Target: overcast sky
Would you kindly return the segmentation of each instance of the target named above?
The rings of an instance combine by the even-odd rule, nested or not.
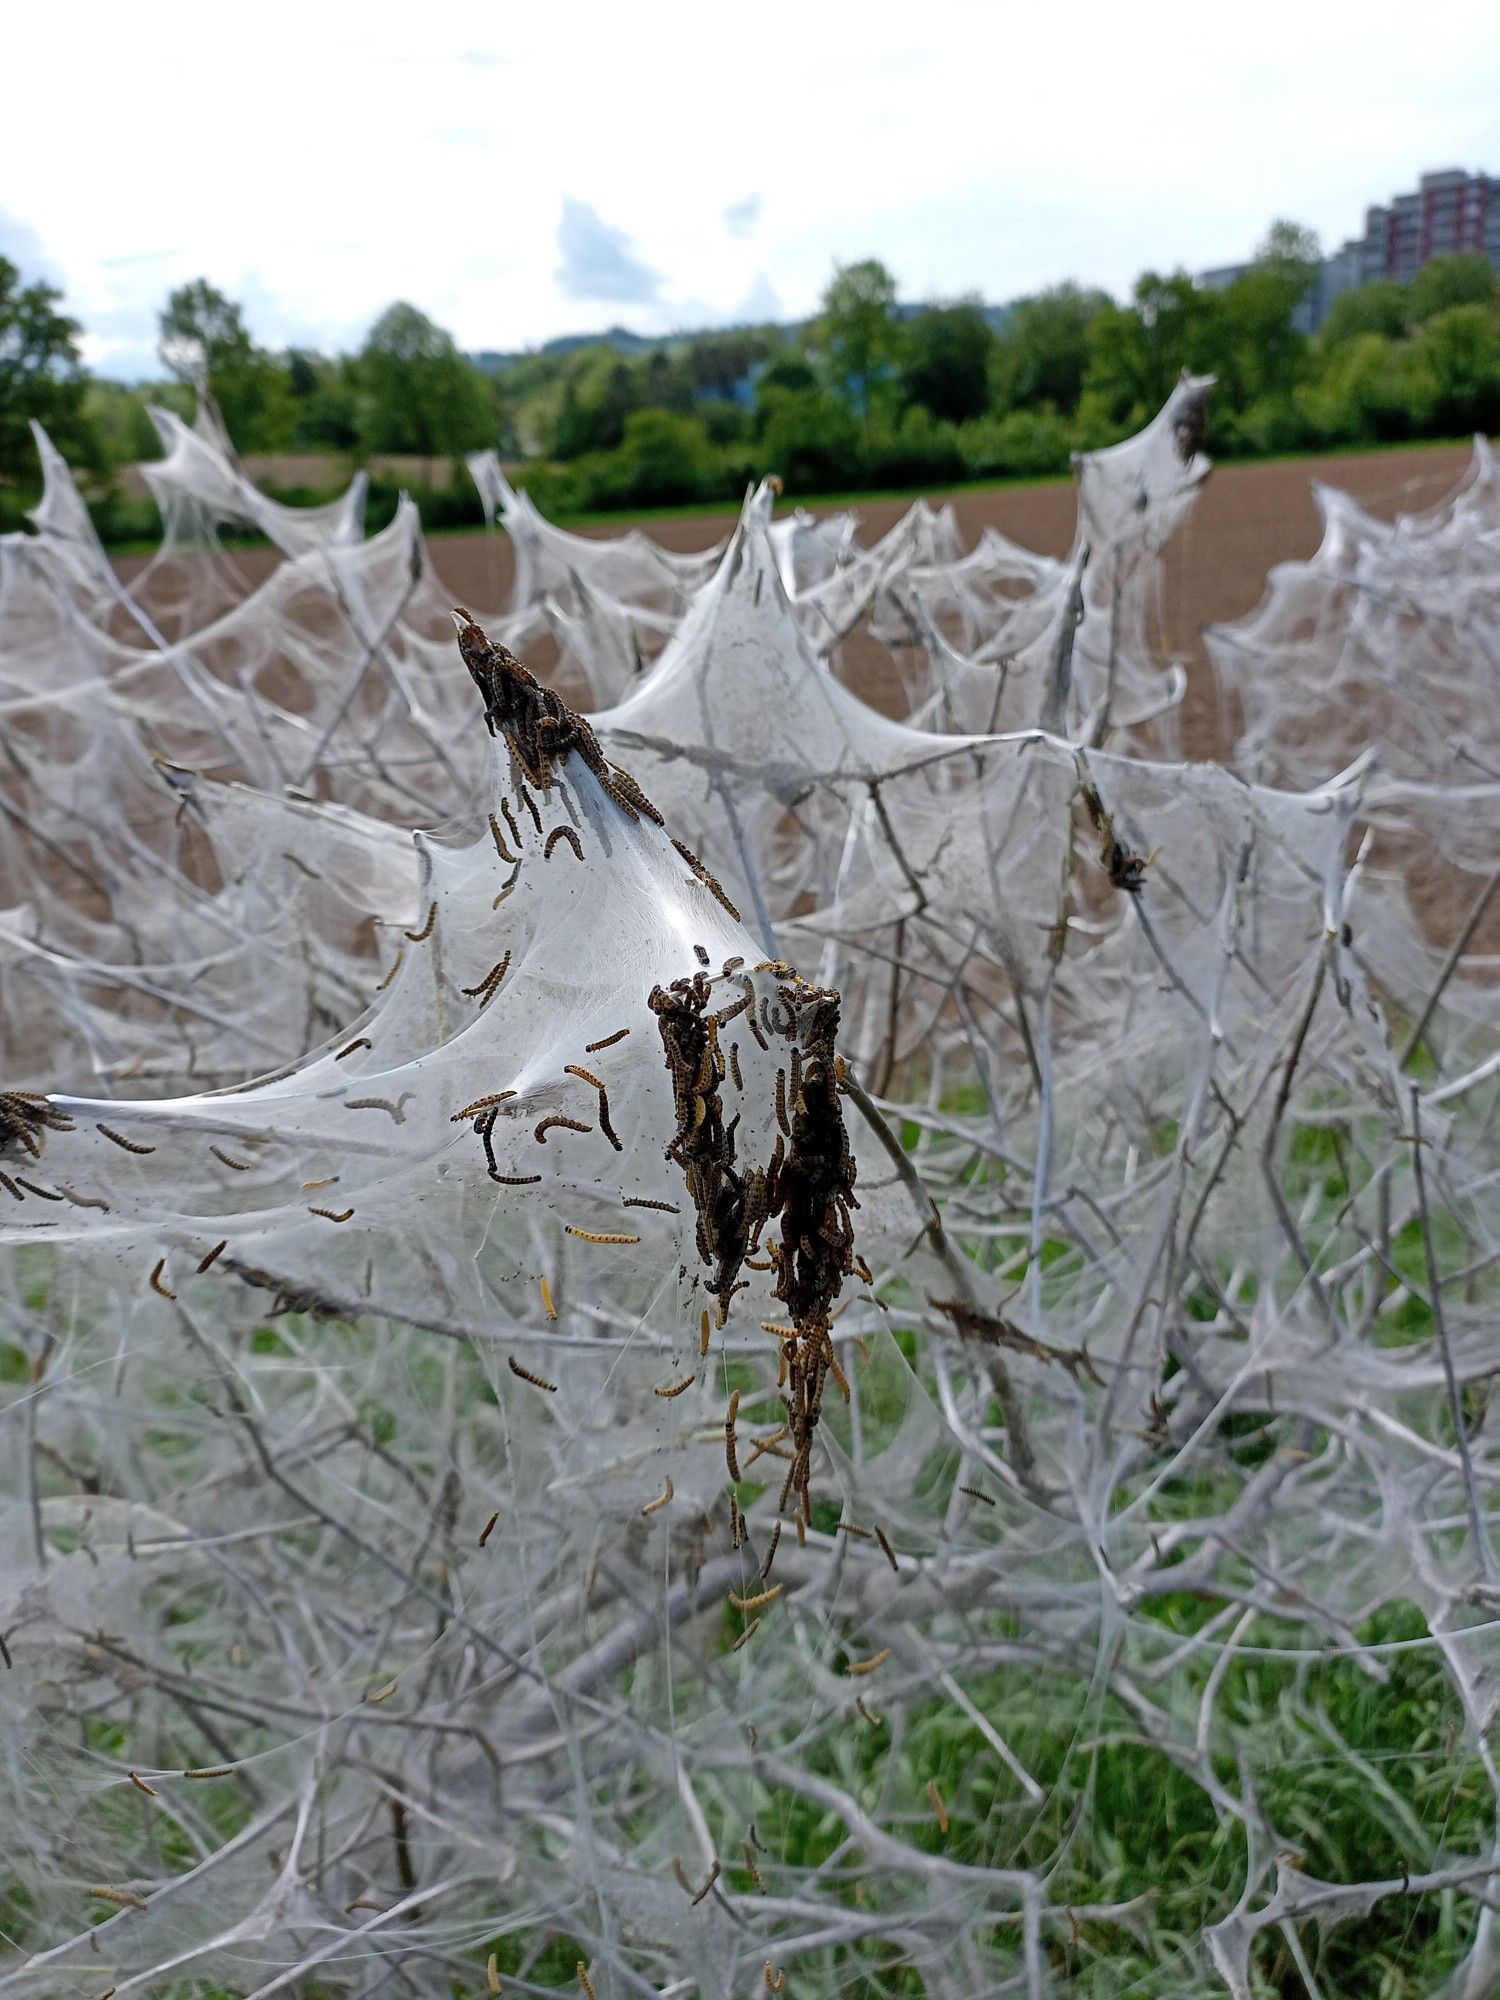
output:
[[[1276,214],[1307,222],[1331,245],[1359,229],[1363,208],[1441,164],[1500,169],[1500,5],[1376,0],[1261,0],[1259,5],[978,0],[810,0],[798,7],[664,0],[515,8],[499,0],[314,0],[110,7],[12,7],[0,32],[7,76],[0,127],[0,253],[62,285],[101,372],[154,373],[155,312],[170,286],[203,274],[241,300],[259,341],[349,348],[392,297],[412,298],[471,348],[513,348],[618,322],[642,331],[808,313],[837,259],[881,256],[911,300],[976,291],[997,302],[1072,276],[1123,293],[1143,267],[1200,267],[1245,256]]]

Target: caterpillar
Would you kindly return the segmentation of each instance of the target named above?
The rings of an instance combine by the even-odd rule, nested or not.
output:
[[[717,880],[695,853],[674,837],[671,844],[687,865],[694,876],[715,898],[737,923],[741,920],[739,911],[726,894]]]
[[[760,1575],[763,1582],[768,1579],[782,1532],[782,1523],[778,1520],[774,1526],[770,1542],[760,1570]]]
[[[478,1098],[455,1113],[451,1114],[450,1122],[465,1122],[483,1111],[513,1098],[517,1093],[512,1089],[494,1093]]]
[[[517,782],[517,795],[530,814],[537,834],[540,836],[542,832],[542,823],[538,808],[525,784]]]
[[[565,1073],[572,1075],[590,1084],[597,1091],[599,1098],[599,1126],[615,1151],[623,1151],[623,1147],[610,1121],[608,1093],[604,1083],[591,1072],[581,1066],[570,1064],[565,1066]]]
[[[344,1108],[350,1110],[377,1109],[387,1112],[399,1126],[405,1122],[404,1105],[415,1093],[404,1090],[397,1101],[374,1097],[348,1099],[344,1100]]]
[[[479,999],[481,1007],[486,1006],[503,980],[510,965],[512,954],[507,950],[502,960],[493,965],[484,978],[473,987],[461,989],[465,996]]]
[[[84,1197],[65,1184],[59,1183],[59,1193],[76,1207],[109,1212],[110,1203],[100,1198]]]
[[[741,1476],[737,1458],[735,1424],[740,1398],[739,1390],[731,1393],[725,1424],[725,1443],[727,1468],[731,1479],[738,1484]]]
[[[558,1385],[549,1381],[526,1368],[512,1356],[507,1356],[507,1364],[511,1372],[518,1378],[547,1393],[556,1393]]]
[[[545,1144],[547,1131],[554,1129],[565,1129],[587,1134],[593,1130],[591,1126],[560,1113],[552,1113],[540,1120],[534,1129],[534,1136],[538,1143]]]
[[[96,1130],[114,1144],[132,1154],[143,1156],[157,1151],[155,1145],[133,1142],[104,1123],[96,1123]]]
[[[543,859],[548,860],[559,841],[565,840],[570,843],[577,859],[581,862],[585,858],[576,830],[570,825],[562,825],[554,828],[549,834],[543,848]]]
[[[781,1595],[783,1585],[779,1583],[744,1599],[732,1590],[728,1593],[728,1602],[736,1609],[742,1612],[755,1612]]]

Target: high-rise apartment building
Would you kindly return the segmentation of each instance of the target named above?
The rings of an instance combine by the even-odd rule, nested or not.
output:
[[[1500,269],[1500,178],[1456,168],[1424,173],[1415,192],[1398,195],[1387,205],[1372,206],[1366,212],[1364,235],[1344,247],[1358,252],[1358,283],[1384,277],[1406,284],[1434,257],[1481,253]]]
[[[1483,255],[1500,271],[1500,177],[1453,167],[1422,174],[1417,189],[1366,209],[1364,234],[1350,239],[1323,260],[1319,275],[1299,310],[1297,324],[1307,333],[1320,326],[1337,296],[1377,280],[1390,279],[1405,285],[1434,258],[1465,254]],[[1254,268],[1249,263],[1221,267],[1201,273],[1197,282],[1206,289],[1222,289]]]

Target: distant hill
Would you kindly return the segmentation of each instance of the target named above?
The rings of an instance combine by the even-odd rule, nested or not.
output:
[[[618,325],[601,331],[558,336],[532,349],[508,351],[484,350],[472,351],[466,356],[473,364],[491,374],[500,374],[521,361],[537,357],[565,357],[586,348],[600,346],[610,347],[624,358],[636,358],[653,350],[685,343],[698,336],[695,332],[687,331],[655,336],[642,336]]]
[[[668,334],[645,336],[618,325],[595,332],[558,336],[532,349],[505,351],[485,349],[468,352],[467,359],[486,372],[498,376],[520,362],[540,356],[562,358],[589,347],[606,346],[626,358],[637,358],[654,350],[682,347],[697,339],[750,329],[766,323],[746,323],[732,326],[724,325],[674,331]],[[992,332],[1002,332],[1012,312],[1011,305],[985,305],[980,308]],[[775,330],[792,339],[802,336],[813,322],[807,319],[775,323]],[[928,308],[926,302],[897,304],[896,318],[909,321]]]

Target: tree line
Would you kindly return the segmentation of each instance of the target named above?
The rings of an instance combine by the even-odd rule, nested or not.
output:
[[[1294,224],[1275,223],[1244,275],[1219,291],[1200,287],[1185,272],[1142,274],[1127,302],[1069,283],[1016,302],[998,326],[975,298],[903,309],[892,274],[873,258],[837,267],[813,319],[799,328],[745,328],[666,340],[642,353],[624,354],[607,340],[481,368],[414,304],[391,304],[352,355],[266,350],[253,337],[240,306],[203,279],[174,290],[160,312],[161,383],[131,387],[89,377],[60,292],[0,257],[0,525],[11,525],[39,476],[26,425],[34,415],[92,480],[104,532],[148,532],[112,483],[120,468],[158,450],[145,408],[153,399],[189,412],[194,384],[206,382],[241,453],[324,452],[355,463],[391,453],[454,460],[448,488],[419,496],[430,526],[475,517],[476,503],[458,462],[465,451],[497,444],[543,507],[558,514],[735,499],[748,479],[775,469],[797,495],[1066,473],[1070,452],[1105,445],[1139,427],[1164,400],[1181,367],[1217,375],[1207,446],[1221,459],[1500,429],[1500,301],[1495,272],[1482,257],[1435,259],[1407,286],[1378,282],[1341,296],[1316,334],[1299,328],[1319,268],[1316,240]],[[394,487],[376,490],[377,514],[394,505]]]

